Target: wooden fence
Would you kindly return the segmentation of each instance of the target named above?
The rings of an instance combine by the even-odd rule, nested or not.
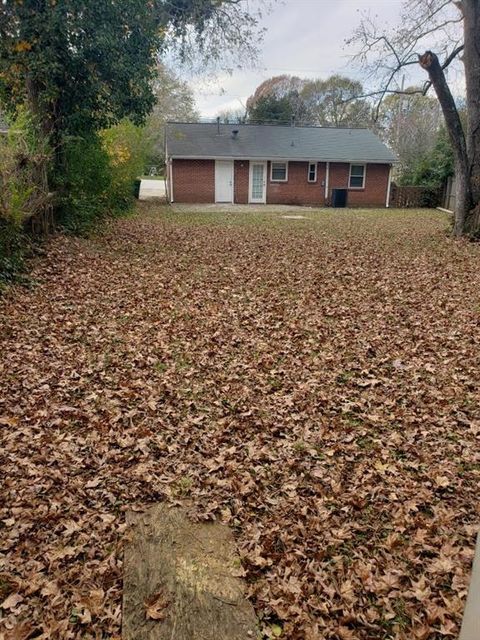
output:
[[[442,205],[442,189],[422,186],[399,186],[392,182],[390,196],[390,206],[401,208],[418,208],[425,207],[434,208]]]
[[[453,211],[455,210],[456,194],[456,186],[455,177],[451,175],[447,180],[445,187],[444,196],[442,206],[446,209]]]

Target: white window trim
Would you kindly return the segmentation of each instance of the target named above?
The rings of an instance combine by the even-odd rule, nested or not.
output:
[[[274,160],[276,161],[270,161],[270,182],[288,182],[288,161],[278,160]],[[275,179],[271,176],[273,176],[273,164],[285,164],[285,179]]]
[[[365,189],[366,179],[366,175],[367,167],[366,163],[354,162],[355,163],[350,163],[349,178],[348,185],[348,189],[359,190]],[[361,187],[357,187],[351,186],[352,170],[352,166],[363,166],[364,170],[363,175],[363,182]],[[358,176],[353,176],[356,177],[360,177]]]
[[[307,181],[312,184],[317,182],[318,180],[318,162],[314,161],[310,161],[308,162],[307,171]],[[310,166],[314,164],[315,170],[315,176],[314,180],[310,180]]]

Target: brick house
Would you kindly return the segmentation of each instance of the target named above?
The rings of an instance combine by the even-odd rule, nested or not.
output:
[[[166,131],[167,192],[168,201],[188,203],[288,204],[322,206],[388,206],[392,164],[396,162],[396,156],[370,130],[362,129],[238,124],[168,123]]]

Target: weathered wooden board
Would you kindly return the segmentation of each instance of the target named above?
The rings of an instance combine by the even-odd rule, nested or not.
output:
[[[128,531],[124,557],[124,586],[122,640],[257,640],[258,626],[252,605],[245,598],[240,563],[231,531],[222,524],[199,524],[189,521],[184,510],[156,504],[143,513],[127,512]]]
[[[480,636],[480,532],[477,538],[476,550],[472,568],[472,573],[468,596],[459,640],[479,640]]]

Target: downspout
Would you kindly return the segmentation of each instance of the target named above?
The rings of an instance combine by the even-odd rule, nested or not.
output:
[[[171,166],[172,162],[168,155],[168,122],[165,128],[165,139],[164,137],[165,145],[165,194],[167,203],[173,202],[173,190],[172,183]]]
[[[168,162],[168,167],[170,178],[169,193],[169,197],[170,203],[174,203],[174,199],[173,170],[173,159],[170,158]]]
[[[392,165],[390,165],[388,179],[387,191],[386,200],[386,208],[389,208],[390,204],[391,183],[392,171]]]
[[[164,134],[164,146],[165,168],[165,179],[166,195],[166,199],[167,203],[171,202],[170,176],[169,167],[168,147],[167,140],[167,129],[168,125],[165,125]]]
[[[326,162],[326,168],[325,185],[325,189],[324,200],[325,200],[324,204],[327,205],[329,190],[329,180],[330,162]]]

